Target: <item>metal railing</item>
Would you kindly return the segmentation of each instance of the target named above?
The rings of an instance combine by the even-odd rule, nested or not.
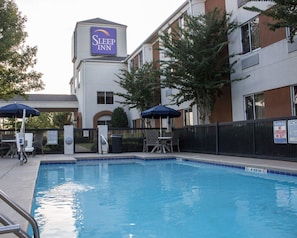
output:
[[[101,135],[100,133],[100,141],[101,139],[100,143],[101,149],[101,154],[103,154],[103,145],[106,145],[107,151],[106,151],[108,154],[109,150],[109,144],[107,140],[102,133]]]
[[[0,191],[0,197],[6,204],[20,215],[26,220],[27,220],[32,227],[34,238],[40,238],[38,225],[36,221],[33,217],[17,204],[5,193],[1,190]],[[0,227],[0,234],[4,234],[13,233],[18,237],[23,238],[27,238],[31,237],[28,233],[21,229],[19,224],[14,224],[13,222],[3,215],[0,215],[0,221],[4,226]]]

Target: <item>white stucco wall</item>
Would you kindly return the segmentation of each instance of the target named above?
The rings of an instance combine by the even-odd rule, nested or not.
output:
[[[87,61],[89,62],[85,62],[85,73],[84,78],[87,80],[82,80],[82,88],[84,89],[82,101],[84,102],[84,105],[81,105],[84,109],[82,121],[83,121],[83,127],[86,128],[93,127],[93,119],[94,115],[98,112],[107,110],[112,112],[115,108],[124,106],[116,102],[123,99],[114,95],[114,104],[97,104],[97,92],[100,91],[125,92],[115,81],[119,80],[116,74],[119,74],[120,70],[121,69],[125,68],[125,64],[121,63],[107,62],[91,62]]]
[[[119,74],[119,69],[126,68],[126,64],[120,61],[120,57],[123,58],[127,57],[127,49],[126,26],[119,24],[113,24],[101,19],[92,19],[89,21],[78,22],[76,25],[75,32],[73,36],[73,47],[76,47],[72,55],[76,52],[76,58],[73,64],[72,92],[77,96],[79,104],[78,110],[82,115],[82,128],[92,128],[94,115],[105,110],[112,112],[118,106],[124,107],[120,104],[115,102],[121,100],[116,96],[114,96],[114,104],[97,104],[97,91],[108,91],[117,92],[123,90],[114,81],[119,79],[115,74]],[[91,55],[91,27],[97,27],[112,28],[116,29],[116,42],[117,46],[116,51],[116,55]],[[104,58],[104,61],[99,59]]]
[[[77,46],[76,52],[77,58],[74,65],[74,68],[77,68],[81,60],[88,58],[96,58],[100,57],[99,55],[95,55],[95,56],[91,54],[91,35],[90,31],[91,27],[101,27],[114,28],[116,29],[117,49],[116,57],[126,57],[127,55],[127,45],[126,30],[126,26],[122,25],[106,25],[91,23],[81,22],[77,24],[76,29],[76,48]]]
[[[288,53],[288,44],[286,39],[285,39],[278,42],[250,53],[244,55],[240,55],[231,60],[238,60],[235,69],[235,73],[231,75],[231,80],[248,76],[248,78],[232,83],[232,102],[233,120],[236,121],[245,119],[245,104],[244,100],[245,96],[252,94],[259,93],[269,90],[291,85],[296,84],[297,82],[297,52]],[[241,8],[237,9],[237,1],[226,1],[226,10],[233,13],[233,19],[237,20],[241,25],[257,15],[256,13],[245,10]],[[241,29],[239,28],[229,37],[229,48],[230,54],[237,54],[242,51],[241,40]],[[257,55],[259,58],[259,64],[253,66],[248,68],[242,69],[242,62],[248,58]],[[257,6],[263,9],[271,5],[273,3],[264,1],[258,2],[253,1],[248,4],[250,5],[257,4]]]

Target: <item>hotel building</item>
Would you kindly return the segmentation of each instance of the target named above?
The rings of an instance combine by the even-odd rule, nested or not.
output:
[[[217,7],[232,14],[232,19],[238,22],[240,27],[229,36],[229,54],[238,54],[233,60],[237,60],[234,74],[230,75],[231,86],[223,88],[223,95],[217,99],[214,109],[209,119],[208,123],[231,121],[260,119],[264,118],[296,116],[297,77],[297,43],[288,43],[287,29],[272,31],[267,26],[268,18],[255,12],[245,10],[243,6],[256,6],[262,9],[267,9],[273,5],[274,1],[220,0],[190,0],[185,2],[174,12],[129,55],[127,55],[126,38],[126,26],[99,18],[78,22],[75,28],[72,41],[72,52],[73,76],[70,82],[71,88],[71,93],[77,96],[79,106],[75,118],[77,127],[90,128],[109,123],[113,110],[124,105],[117,102],[124,99],[115,96],[115,92],[125,92],[115,81],[119,80],[117,76],[121,69],[128,69],[132,67],[140,67],[146,62],[156,62],[155,66],[160,67],[157,61],[166,59],[158,49],[162,43],[158,36],[163,32],[184,24],[184,14],[194,15],[203,14]],[[180,127],[198,124],[196,107],[189,107],[190,103],[185,103],[179,106],[171,105],[174,92],[171,88],[161,88],[160,93],[160,103],[181,111],[182,117],[173,119],[173,127]],[[130,127],[140,127],[140,112],[136,110],[130,110],[124,107],[130,122]],[[239,81],[232,81],[237,78],[246,78]],[[167,120],[163,120],[163,126],[166,126]]]

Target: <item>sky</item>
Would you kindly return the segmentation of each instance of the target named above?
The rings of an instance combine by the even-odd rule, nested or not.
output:
[[[32,47],[36,45],[38,49],[37,58],[37,63],[34,69],[43,74],[42,79],[45,84],[45,89],[36,93],[53,94],[70,94],[70,89],[69,83],[72,76],[71,47],[71,40],[74,29],[77,22],[96,18],[100,18],[128,26],[127,27],[127,46],[128,54],[132,53],[148,37],[179,7],[186,1],[184,0],[151,0],[149,1],[135,0],[46,0],[15,0],[19,11],[21,12],[22,16],[26,16],[25,30],[28,34],[26,44]]]

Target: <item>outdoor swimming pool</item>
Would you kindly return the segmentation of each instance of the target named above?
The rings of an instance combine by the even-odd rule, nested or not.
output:
[[[112,160],[79,161],[73,164],[41,164],[35,191],[35,200],[31,211],[40,226],[40,236],[44,238],[48,237],[95,238],[140,237],[145,238],[154,237],[163,238],[200,237],[253,238],[257,237],[266,238],[292,238],[297,236],[297,177],[272,174],[266,174],[264,170],[249,168],[247,170],[180,160],[168,160],[148,161],[134,159]]]

